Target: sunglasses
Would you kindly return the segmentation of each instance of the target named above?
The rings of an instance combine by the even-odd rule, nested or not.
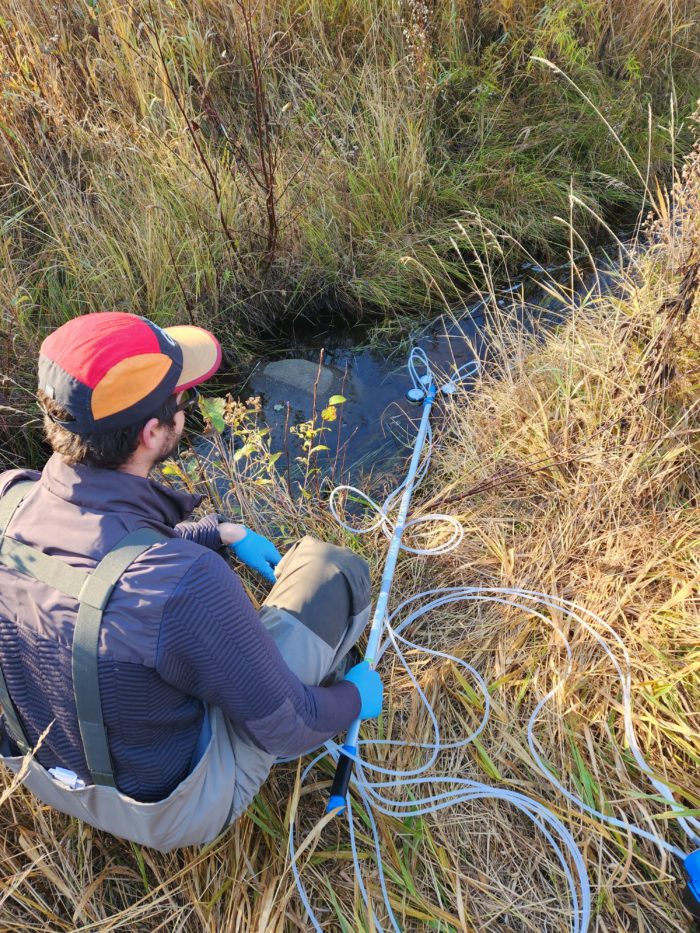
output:
[[[177,406],[176,412],[184,411],[186,415],[194,411],[198,404],[200,395],[196,387],[192,387],[186,390],[185,390],[180,401]]]

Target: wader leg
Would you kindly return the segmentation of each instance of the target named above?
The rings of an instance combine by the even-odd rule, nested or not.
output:
[[[307,685],[317,685],[333,675],[368,623],[370,610],[370,586],[368,566],[365,561],[349,549],[327,544],[307,536],[291,547],[276,568],[277,580],[260,611],[260,618],[272,636],[289,668]],[[249,744],[234,728],[234,750],[236,762],[236,789],[230,823],[245,810],[264,781],[277,758]]]
[[[285,555],[277,568],[277,580],[260,611],[261,620],[271,634],[290,669],[306,684],[318,685],[334,670],[357,640],[368,622],[370,606],[370,585],[368,568],[365,561],[349,549],[327,544],[308,536],[295,544]]]

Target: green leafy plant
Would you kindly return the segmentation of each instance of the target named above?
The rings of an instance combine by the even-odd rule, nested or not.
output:
[[[162,476],[174,478],[185,486],[189,492],[204,494],[219,512],[232,514],[239,518],[254,508],[251,493],[256,487],[271,486],[280,481],[275,466],[282,452],[272,452],[270,429],[261,419],[262,408],[259,397],[252,397],[243,402],[228,394],[224,397],[199,397],[199,408],[204,424],[201,441],[209,441],[209,450],[203,443],[182,450],[177,459],[167,461],[161,469]]]
[[[317,419],[315,411],[310,420],[289,427],[289,432],[300,439],[303,454],[295,458],[304,468],[303,482],[299,483],[299,490],[304,498],[310,499],[312,495],[308,488],[309,479],[314,476],[318,477],[320,470],[317,461],[317,456],[320,452],[329,450],[328,446],[321,442],[323,436],[329,429],[329,424],[337,420],[337,408],[345,402],[346,398],[341,395],[333,395],[328,399],[328,404],[320,413],[321,422],[317,424]]]

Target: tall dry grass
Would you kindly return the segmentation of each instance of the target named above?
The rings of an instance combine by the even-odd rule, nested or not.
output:
[[[623,638],[630,652],[634,725],[649,764],[691,812],[700,809],[700,501],[700,411],[700,149],[697,145],[671,198],[661,196],[647,249],[622,258],[614,293],[592,292],[571,306],[569,320],[556,332],[538,339],[501,314],[492,321],[492,356],[474,391],[449,403],[436,425],[435,461],[425,489],[416,498],[413,512],[443,510],[459,516],[467,533],[459,551],[437,558],[401,557],[394,602],[417,590],[457,584],[519,586],[568,597],[600,615]],[[290,820],[296,820],[299,839],[314,831],[325,805],[331,768],[320,764],[310,785],[300,788],[297,765],[279,765],[245,816],[217,842],[165,856],[134,847],[40,806],[20,787],[9,794],[0,811],[3,874],[0,903],[3,930],[289,931],[310,929],[294,888],[286,844]],[[444,771],[522,791],[547,803],[571,830],[584,856],[593,891],[594,930],[668,933],[689,928],[679,899],[681,867],[650,844],[602,825],[571,806],[537,774],[526,748],[525,723],[536,703],[562,674],[564,655],[540,622],[510,607],[455,604],[425,618],[411,635],[417,641],[468,659],[490,684],[492,721],[478,742],[443,759]],[[377,818],[393,909],[406,931],[568,931],[569,904],[559,866],[534,827],[503,805],[465,805],[424,818]],[[586,632],[569,627],[574,666],[557,702],[544,710],[536,733],[543,755],[570,788],[595,806],[658,831],[683,848],[684,837],[631,758],[624,739],[620,687],[611,664]],[[354,542],[333,524],[323,499],[289,498],[283,474],[250,458],[226,462],[234,492],[223,504],[263,531],[276,524],[290,539],[306,530],[363,549],[378,580],[387,543],[379,536]],[[325,930],[371,930],[352,869],[348,839],[341,823],[332,823],[302,858],[304,880]],[[439,715],[446,739],[463,736],[480,715],[478,699],[450,663],[414,656],[415,673]],[[429,738],[429,723],[403,670],[387,657],[381,667],[388,691],[379,733],[391,737]],[[357,846],[375,909],[382,915],[372,842],[360,817]],[[405,751],[387,751],[386,762],[409,764]],[[253,599],[265,595],[254,578],[246,578]],[[193,478],[216,499],[206,476]]]
[[[93,0],[51,5],[39,0],[5,0],[0,18],[0,305],[0,370],[4,378],[0,431],[0,459],[40,459],[38,421],[28,428],[36,351],[44,334],[75,314],[118,307],[146,314],[165,324],[186,318],[217,330],[228,348],[229,373],[261,338],[274,339],[286,322],[329,316],[393,321],[397,315],[429,313],[423,270],[442,287],[470,288],[470,278],[451,245],[457,219],[471,232],[479,230],[475,215],[512,233],[512,262],[518,241],[543,259],[564,250],[567,237],[555,215],[568,213],[570,185],[588,209],[577,211],[577,228],[587,240],[601,232],[595,213],[610,219],[633,216],[645,199],[644,180],[604,131],[599,115],[563,76],[573,80],[617,132],[636,164],[667,178],[690,143],[686,118],[699,94],[700,14],[696,0],[656,0],[652,3],[563,0],[550,4],[463,0],[354,0],[350,2]],[[478,255],[488,254],[492,244],[475,239]],[[536,59],[549,60],[562,71],[553,72]]]

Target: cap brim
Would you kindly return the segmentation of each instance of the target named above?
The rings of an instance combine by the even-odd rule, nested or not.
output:
[[[177,385],[174,390],[175,394],[205,381],[213,375],[220,367],[222,356],[221,345],[215,336],[202,328],[186,325],[164,328],[165,333],[178,343],[182,350],[183,356],[183,367]]]

